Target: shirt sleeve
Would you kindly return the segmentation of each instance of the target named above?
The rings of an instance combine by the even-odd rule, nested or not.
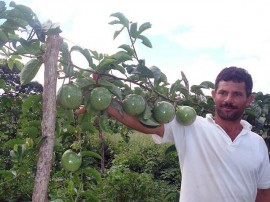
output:
[[[261,165],[259,169],[258,187],[258,189],[266,189],[270,188],[270,167],[269,156],[268,149],[263,139],[262,140],[261,148],[262,152],[262,157]]]
[[[173,123],[167,123],[165,124],[164,125],[164,133],[163,137],[161,137],[157,135],[153,134],[152,137],[155,143],[159,144],[168,143],[174,143],[173,133],[171,124]]]
[[[185,133],[185,128],[183,125],[179,124],[175,117],[171,122],[164,124],[164,133],[163,137],[161,137],[157,135],[152,135],[152,137],[155,143],[159,144],[168,143],[172,143],[174,144],[176,142],[183,142],[183,140]]]

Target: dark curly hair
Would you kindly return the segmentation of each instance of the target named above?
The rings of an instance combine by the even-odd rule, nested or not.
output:
[[[232,67],[227,67],[222,70],[218,75],[216,78],[215,83],[215,90],[217,90],[218,86],[220,81],[228,81],[239,82],[244,82],[245,84],[246,92],[247,96],[250,96],[252,93],[253,83],[251,75],[249,74],[247,70],[244,69],[239,67],[231,66]]]

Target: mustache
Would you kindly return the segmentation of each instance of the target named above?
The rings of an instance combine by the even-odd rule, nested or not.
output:
[[[223,103],[219,106],[222,107],[234,109],[236,109],[238,108],[231,103]]]

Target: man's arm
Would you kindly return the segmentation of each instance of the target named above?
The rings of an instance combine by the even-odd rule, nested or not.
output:
[[[123,115],[121,115],[119,111],[115,108],[111,106],[109,106],[106,111],[107,111],[108,114],[120,122],[128,127],[140,132],[147,134],[155,134],[161,137],[163,137],[164,131],[164,125],[162,124],[159,126],[154,128],[150,128],[146,127],[140,123],[140,121],[135,117],[123,112]],[[76,109],[76,114],[82,114],[86,112],[86,109],[83,107],[77,110]]]
[[[270,188],[268,189],[258,189],[256,200],[255,202],[270,202]]]
[[[128,114],[124,112],[122,116],[119,111],[113,107],[109,106],[107,109],[107,113],[123,124],[137,131],[147,134],[155,134],[161,137],[163,137],[164,131],[164,125],[162,124],[159,126],[154,128],[150,128],[143,126],[137,118]]]

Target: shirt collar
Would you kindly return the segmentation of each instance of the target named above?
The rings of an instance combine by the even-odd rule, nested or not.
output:
[[[252,127],[252,125],[246,121],[245,120],[241,120],[240,123],[243,127],[243,129],[250,131],[251,131]],[[206,114],[206,119],[210,122],[215,124],[215,121],[212,114]]]

